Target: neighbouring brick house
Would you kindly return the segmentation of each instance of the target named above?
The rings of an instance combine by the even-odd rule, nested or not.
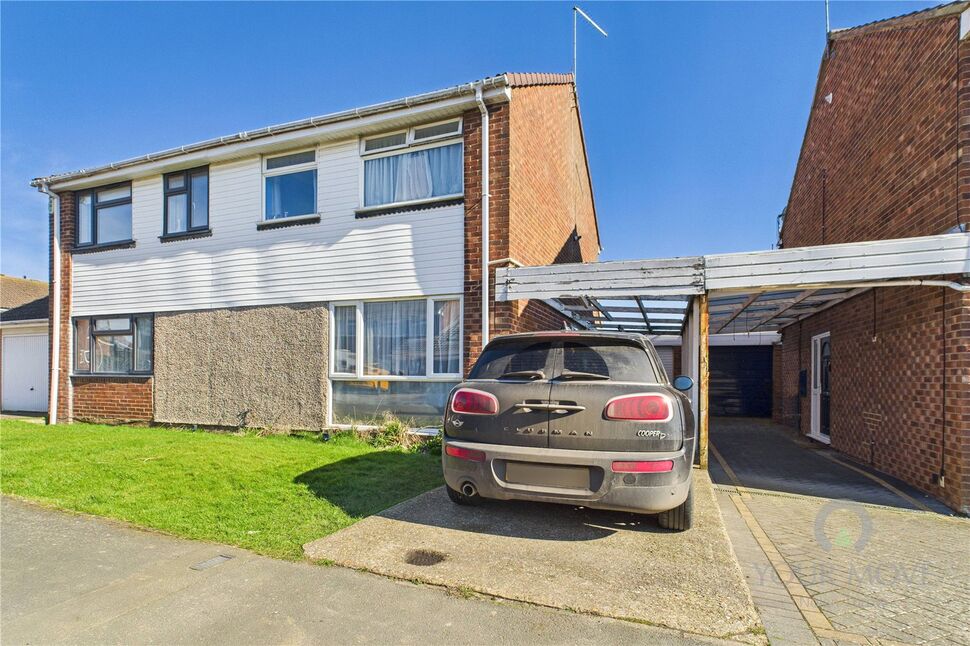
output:
[[[488,319],[482,322],[483,265],[496,267],[596,260],[600,247],[582,128],[571,74],[505,74],[444,90],[207,141],[98,168],[36,179],[32,185],[52,193],[51,273],[59,273],[59,321],[52,308],[50,338],[60,375],[52,387],[59,420],[134,421],[205,425],[319,428],[335,423],[367,422],[386,411],[415,419],[438,418],[448,392],[478,356],[487,324],[489,335],[562,327],[567,320],[543,302],[490,303]],[[487,257],[481,229],[486,200],[489,219]],[[488,137],[482,137],[483,110],[487,110]],[[482,196],[483,173],[488,172],[489,192]]]
[[[970,76],[969,3],[960,2],[832,33],[821,65],[811,113],[784,218],[781,240],[785,248],[942,234],[968,225],[970,212]],[[775,348],[774,419],[795,427],[866,464],[904,480],[966,513],[970,507],[970,295],[941,287],[877,287],[784,329],[781,347]],[[823,365],[830,365],[825,398],[814,395]]]

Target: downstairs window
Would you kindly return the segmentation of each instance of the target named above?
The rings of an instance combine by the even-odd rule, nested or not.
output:
[[[365,301],[335,304],[331,310],[332,331],[331,374],[333,385],[333,422],[343,424],[375,422],[386,412],[416,423],[437,423],[442,415],[448,392],[461,379],[461,301],[456,296],[384,301]]]
[[[107,375],[146,375],[152,373],[153,349],[153,317],[149,315],[117,315],[114,316],[78,318],[74,319],[74,372],[78,374]]]

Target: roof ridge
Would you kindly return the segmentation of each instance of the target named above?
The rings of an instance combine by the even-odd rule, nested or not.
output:
[[[829,37],[835,40],[852,37],[895,27],[901,23],[905,24],[947,16],[960,12],[970,6],[970,2],[966,0],[953,0],[953,1],[903,14],[889,17],[849,27],[832,29]]]

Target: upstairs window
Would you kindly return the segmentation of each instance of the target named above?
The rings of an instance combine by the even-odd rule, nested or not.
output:
[[[204,167],[164,175],[164,214],[163,235],[172,235],[207,230],[209,225],[208,217],[209,195],[209,176],[208,167]]]
[[[315,149],[278,156],[264,158],[264,193],[265,199],[264,220],[270,220],[311,215],[317,213],[317,174]]]
[[[364,139],[361,146],[363,160],[363,204],[364,208],[461,197],[463,193],[463,148],[461,140],[462,128],[461,119],[416,127],[408,130]]]
[[[130,182],[83,191],[75,193],[77,207],[76,220],[76,246],[81,247],[130,241],[132,237],[132,195]]]

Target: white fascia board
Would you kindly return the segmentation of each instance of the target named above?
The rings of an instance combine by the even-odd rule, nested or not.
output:
[[[548,265],[549,266],[500,268],[496,272],[496,300],[502,301],[538,298],[542,299],[588,297],[608,300],[612,298],[640,296],[647,300],[652,296],[694,295],[703,293],[703,258],[697,256],[665,259]]]
[[[803,286],[838,286],[838,284],[929,276],[970,273],[970,233],[954,233],[934,236],[828,245],[735,254],[705,255],[705,285],[708,291],[725,290],[758,290],[779,289]]]
[[[94,187],[119,181],[156,175],[175,170],[246,157],[263,153],[312,145],[378,132],[385,129],[421,124],[429,118],[439,120],[462,114],[466,110],[476,106],[474,93],[358,117],[350,115],[328,123],[326,117],[320,117],[320,125],[293,130],[220,145],[216,143],[198,150],[179,154],[159,153],[160,159],[135,163],[119,162],[120,168],[60,179],[55,176],[50,177],[50,188],[55,191],[66,191]],[[487,103],[502,103],[510,100],[512,94],[507,87],[488,89],[483,95]]]

